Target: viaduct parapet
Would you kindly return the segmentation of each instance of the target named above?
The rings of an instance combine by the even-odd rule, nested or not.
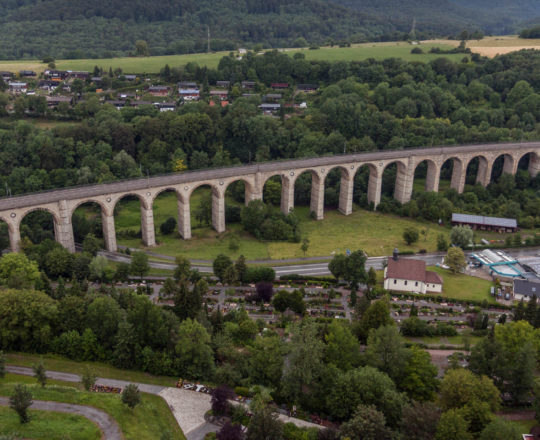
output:
[[[322,219],[324,214],[324,197],[325,179],[329,172],[337,168],[341,171],[339,210],[344,215],[352,214],[354,178],[360,168],[369,167],[368,201],[375,206],[381,201],[382,178],[385,168],[396,162],[397,166],[394,198],[403,204],[411,199],[416,167],[423,162],[427,162],[426,191],[438,191],[441,168],[447,160],[453,160],[451,187],[460,193],[464,190],[467,167],[473,159],[478,158],[479,163],[476,182],[484,186],[490,183],[494,163],[500,156],[504,158],[503,172],[515,175],[520,159],[529,154],[529,172],[534,178],[540,170],[540,142],[491,144],[384,151],[281,161],[216,169],[195,171],[120,181],[112,183],[70,188],[0,199],[0,219],[8,224],[11,250],[15,252],[20,250],[20,228],[22,219],[29,213],[36,210],[44,210],[50,212],[54,218],[55,239],[71,252],[75,250],[72,217],[77,207],[86,203],[97,203],[101,209],[103,233],[107,250],[117,251],[114,216],[114,208],[121,199],[130,195],[140,199],[142,240],[147,247],[156,245],[153,209],[153,201],[163,191],[175,191],[178,203],[178,231],[184,239],[191,239],[190,198],[194,190],[203,185],[209,185],[212,191],[212,226],[218,233],[225,231],[225,191],[231,183],[242,180],[245,184],[245,203],[263,198],[264,183],[273,176],[280,176],[282,184],[281,211],[288,214],[294,207],[294,188],[296,179],[304,172],[311,172],[312,178],[310,208],[316,219]]]

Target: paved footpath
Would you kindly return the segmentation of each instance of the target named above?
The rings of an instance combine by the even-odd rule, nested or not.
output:
[[[103,434],[103,440],[122,440],[123,438],[121,431],[116,421],[105,412],[89,406],[62,403],[58,402],[34,400],[30,408],[36,410],[50,411],[75,414],[82,416],[97,424]],[[0,406],[9,406],[9,398],[0,397]]]

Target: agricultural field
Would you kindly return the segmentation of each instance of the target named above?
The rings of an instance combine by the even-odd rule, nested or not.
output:
[[[472,52],[477,53],[483,56],[491,57],[525,49],[540,49],[540,39],[522,39],[515,35],[510,35],[508,36],[496,36],[486,37],[481,40],[476,40],[468,41],[467,45],[471,50]],[[424,43],[445,44],[456,46],[461,42],[454,40],[431,40]]]

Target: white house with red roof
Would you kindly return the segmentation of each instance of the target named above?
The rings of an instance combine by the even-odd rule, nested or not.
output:
[[[420,260],[399,258],[398,250],[394,249],[393,258],[389,258],[387,266],[384,272],[384,289],[394,291],[420,293],[442,293],[443,279],[435,272],[426,270],[426,266],[425,261]]]

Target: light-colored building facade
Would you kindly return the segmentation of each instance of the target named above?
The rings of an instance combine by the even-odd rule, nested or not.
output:
[[[407,292],[424,294],[429,293],[442,293],[443,279],[435,272],[426,270],[426,266],[425,262],[421,260],[407,259],[399,258],[396,249],[392,258],[388,260],[388,264],[384,272],[384,289],[392,291]]]

